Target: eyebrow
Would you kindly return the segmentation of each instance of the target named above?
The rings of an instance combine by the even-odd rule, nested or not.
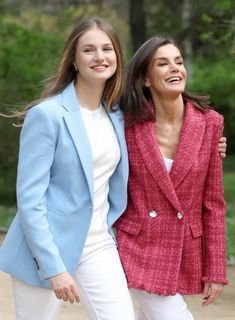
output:
[[[90,44],[88,43],[81,46],[82,47],[90,47],[88,46],[92,47],[96,47],[98,45],[94,44]],[[113,45],[112,42],[107,43],[101,44],[101,46],[108,46]]]
[[[168,60],[168,58],[164,57],[158,57],[153,60],[154,62],[158,60]],[[184,58],[180,55],[181,56],[177,56],[173,59],[177,60],[175,59],[182,59]]]

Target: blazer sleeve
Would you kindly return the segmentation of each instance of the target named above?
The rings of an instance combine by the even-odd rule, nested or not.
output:
[[[50,181],[50,169],[53,162],[54,154],[56,143],[56,135],[50,118],[43,108],[38,107],[34,107],[27,113],[21,133],[17,178],[17,202],[20,219],[27,242],[31,250],[34,259],[40,267],[38,271],[40,279],[46,279],[67,270],[62,260],[58,249],[54,241],[48,225],[47,214],[46,192]]]
[[[204,257],[203,276],[202,280],[205,282],[210,282],[227,283],[226,276],[226,247],[225,224],[225,217],[226,207],[224,199],[223,181],[222,160],[218,151],[218,143],[223,131],[223,117],[219,115],[216,119],[217,120],[212,133],[212,145],[210,159],[203,196],[203,219],[204,241]]]

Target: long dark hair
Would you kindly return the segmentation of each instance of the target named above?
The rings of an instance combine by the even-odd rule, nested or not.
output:
[[[148,87],[144,86],[144,80],[145,80],[148,68],[157,49],[168,44],[172,44],[180,50],[179,46],[172,39],[160,37],[153,37],[144,43],[136,52],[127,67],[126,78],[126,83],[121,101],[121,107],[124,112],[127,116],[127,125],[131,125],[136,122],[155,121],[155,111],[151,108],[148,107],[149,103],[152,99],[150,91]],[[210,103],[210,96],[203,96],[195,95],[185,90],[182,94],[184,102],[191,100],[196,107],[202,111],[207,110]]]
[[[39,98],[35,100],[19,111],[15,111],[8,115],[0,114],[3,116],[17,118],[20,120],[24,118],[28,110],[33,106],[48,98],[57,94],[64,90],[70,82],[76,79],[77,72],[74,67],[74,59],[78,40],[85,32],[95,27],[105,32],[111,40],[117,57],[117,68],[114,74],[106,83],[103,94],[103,98],[107,106],[111,111],[113,105],[120,100],[123,91],[124,83],[124,62],[122,49],[120,41],[116,31],[114,29],[107,21],[97,17],[91,17],[93,18],[84,19],[73,29],[65,43],[61,58],[57,70],[54,75],[46,80],[46,85]]]

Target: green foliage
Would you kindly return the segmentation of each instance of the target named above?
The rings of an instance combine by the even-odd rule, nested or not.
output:
[[[16,213],[16,208],[12,207],[10,207],[0,206],[0,230],[3,229],[8,229]]]
[[[228,155],[223,161],[223,169],[225,173],[235,172],[235,155],[228,154]],[[235,194],[235,189],[234,191],[234,196]],[[234,186],[235,188],[235,183]]]
[[[228,203],[228,208],[229,214],[227,215],[231,216],[235,214],[235,212],[232,213],[232,208],[234,211],[235,205],[235,172],[225,172],[224,175],[224,189],[226,202]]]
[[[47,73],[51,73],[58,58],[58,53],[61,48],[61,39],[51,33],[42,32],[38,27],[28,29],[15,21],[6,15],[0,22],[0,90],[1,112],[6,112],[16,108],[32,100],[39,94],[40,88],[40,83]],[[1,117],[0,124],[0,203],[14,203],[15,199],[15,185],[16,167],[18,148],[18,141],[19,129],[12,126],[10,122]]]
[[[224,174],[224,185],[225,197],[227,206],[226,221],[226,226],[227,248],[227,255],[231,261],[235,262],[235,196],[234,198],[235,192],[235,172],[233,171],[234,172],[229,172]],[[234,163],[233,161],[233,165],[234,167]],[[234,156],[233,159],[234,161]]]
[[[212,56],[209,62],[207,58],[202,58],[194,59],[192,70],[192,78],[189,84],[189,90],[195,92],[202,94],[210,94],[212,101],[212,106],[221,113],[224,117],[224,133],[228,138],[228,153],[235,153],[235,90],[234,92],[235,84],[235,74],[233,71],[235,66],[234,61],[234,56],[227,54],[226,56],[222,55],[214,58]]]
[[[58,59],[58,53],[61,48],[61,39],[53,34],[44,32],[38,28],[27,28],[14,21],[8,21],[7,16],[2,22],[0,28],[0,85],[0,96],[4,98],[0,99],[6,104],[16,105],[26,101],[29,101],[39,93],[39,84],[46,74],[51,73],[55,64]]]

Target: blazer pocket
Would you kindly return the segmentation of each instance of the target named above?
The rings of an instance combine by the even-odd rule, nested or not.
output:
[[[136,220],[130,219],[121,219],[123,220],[119,221],[115,224],[115,228],[122,231],[136,236],[138,235],[140,231],[142,226],[142,222]]]
[[[193,238],[197,238],[203,236],[203,230],[202,223],[193,223],[195,224],[191,224],[190,227]]]

